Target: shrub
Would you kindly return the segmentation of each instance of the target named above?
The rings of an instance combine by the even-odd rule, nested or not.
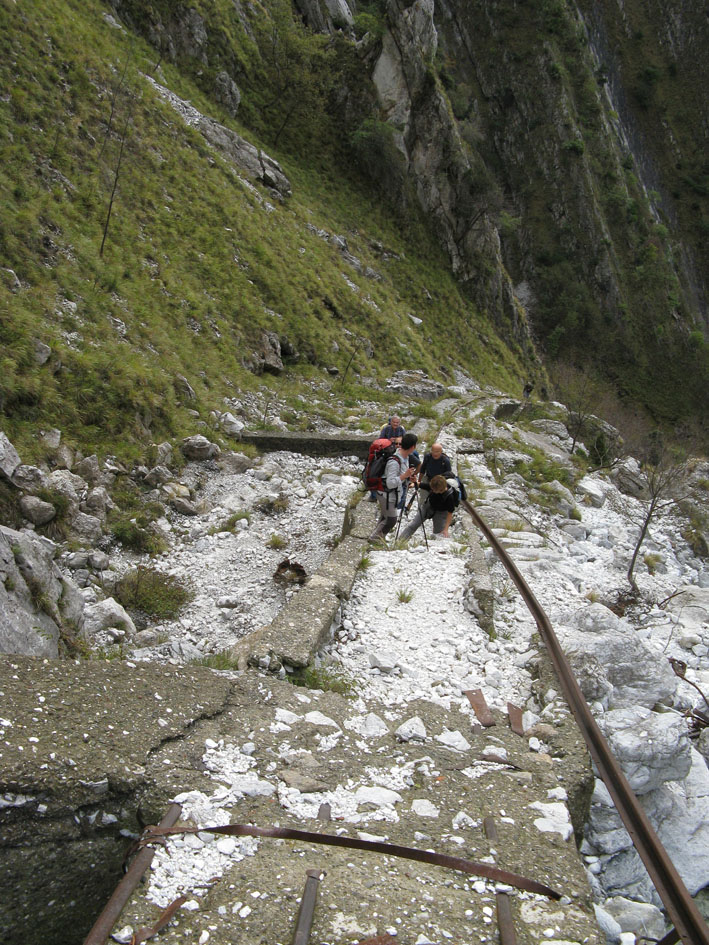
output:
[[[370,557],[367,553],[363,553],[358,563],[357,568],[359,570],[367,570],[373,564]]]
[[[116,517],[112,524],[112,533],[115,539],[119,541],[123,547],[138,553],[155,554],[160,553],[168,548],[166,540],[152,529],[146,517],[141,515],[131,518],[128,513]]]
[[[281,536],[275,533],[273,533],[270,537],[267,543],[267,546],[272,549],[277,550],[283,549],[287,543],[285,539]]]
[[[195,661],[200,665],[216,670],[229,671],[239,670],[238,660],[232,654],[230,650],[223,650],[208,655]]]
[[[320,666],[309,666],[295,671],[287,676],[288,681],[295,685],[319,690],[336,692],[346,696],[354,695],[355,681],[339,666],[321,664]]]
[[[286,494],[280,494],[277,496],[265,496],[259,499],[255,504],[257,509],[264,514],[269,515],[276,515],[286,510],[289,506],[289,500]]]
[[[165,619],[175,618],[184,604],[194,596],[192,591],[177,578],[151,568],[140,567],[128,573],[116,584],[115,593],[116,598],[127,610],[139,611],[149,616]]]

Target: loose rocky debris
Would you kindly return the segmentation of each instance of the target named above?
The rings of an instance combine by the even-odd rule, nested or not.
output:
[[[216,731],[175,768],[172,758],[144,796],[164,800],[184,792],[193,817],[247,819],[254,804],[263,820],[276,809],[294,826],[315,818],[325,797],[335,818],[358,829],[381,829],[402,842],[450,842],[444,824],[461,813],[476,821],[465,800],[489,789],[515,823],[530,825],[530,837],[548,837],[572,851],[571,824],[583,841],[588,877],[599,903],[598,921],[616,941],[621,931],[636,934],[661,921],[649,883],[600,781],[592,788],[585,762],[570,764],[568,712],[547,669],[533,623],[496,560],[479,552],[459,513],[448,540],[414,538],[407,548],[371,549],[355,584],[342,593],[332,641],[315,662],[322,686],[338,680],[354,693],[351,701],[297,690],[266,676],[252,696],[250,728]],[[672,673],[667,657],[686,661],[688,680],[708,690],[705,656],[709,649],[709,584],[705,564],[682,539],[683,518],[673,510],[656,517],[647,546],[652,562],[636,574],[643,596],[657,603],[618,615],[611,608],[632,550],[640,500],[623,477],[592,474],[575,484],[528,482],[520,472],[524,443],[571,469],[563,423],[549,420],[520,431],[503,419],[487,423],[485,438],[498,444],[491,454],[483,453],[482,440],[441,435],[470,490],[472,501],[507,547],[550,617],[592,706],[690,889],[706,886],[707,775],[705,760],[709,739],[690,740],[682,717],[700,701],[695,689]],[[112,644],[142,672],[159,671],[137,660],[179,663],[250,640],[251,631],[278,624],[288,604],[317,590],[312,578],[301,589],[280,587],[272,576],[285,554],[312,575],[324,566],[329,542],[336,542],[360,464],[350,459],[318,461],[282,451],[255,462],[233,452],[189,463],[179,478],[197,514],[170,513],[159,523],[171,549],[151,561],[111,549],[110,562],[79,552],[60,560],[66,574],[97,574],[108,589],[117,575],[141,562],[194,582],[197,598],[180,619],[133,631],[126,622]],[[358,893],[368,905],[367,920],[322,927],[322,940],[366,937],[359,929],[399,929],[399,941],[443,941],[446,932],[465,942],[469,928],[419,922],[414,938],[404,938],[406,915],[391,902],[389,912],[359,886]],[[258,911],[238,886],[264,854],[265,841],[248,846],[201,839],[205,849],[247,854],[231,901],[204,893],[210,923],[241,922]],[[270,862],[261,875],[287,876],[288,891],[253,918],[257,932],[283,919],[284,907],[302,890],[301,859],[297,869]],[[539,905],[519,898],[517,915],[533,941],[550,933],[571,942],[567,917],[536,928],[530,918]],[[478,734],[465,691],[480,688],[496,716],[497,727]],[[505,712],[508,699],[523,709],[525,739],[509,741]],[[89,580],[83,590],[85,613],[100,617],[101,582]],[[334,865],[332,883],[346,895],[354,876]],[[358,773],[370,753],[382,757],[376,777]],[[337,548],[355,565],[361,552],[354,537]],[[568,778],[536,790],[537,770]],[[318,850],[312,863],[340,863],[335,854]],[[148,474],[162,491],[171,481],[159,474],[158,463]],[[414,796],[407,778],[436,787]],[[203,778],[217,774],[223,787],[206,791]],[[649,904],[647,914],[625,903],[636,896]],[[405,890],[408,879],[394,871],[388,881]],[[488,934],[465,912],[461,913],[478,936]],[[514,842],[501,864],[515,869]],[[517,808],[520,792],[529,794],[524,816]],[[478,395],[471,418],[490,401]],[[236,784],[254,786],[255,795],[233,789]],[[28,809],[10,800],[7,812]],[[265,722],[270,704],[281,711]],[[497,783],[514,784],[514,797]],[[474,888],[458,883],[463,898]],[[290,667],[274,661],[282,677]],[[368,862],[361,881],[372,879]],[[216,929],[199,925],[216,940]]]

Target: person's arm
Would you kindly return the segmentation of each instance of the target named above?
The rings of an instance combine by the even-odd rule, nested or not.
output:
[[[446,519],[445,524],[441,532],[444,537],[449,537],[449,527],[451,523],[453,516],[453,512],[447,512],[447,516]]]
[[[385,471],[385,479],[387,490],[398,490],[401,482],[409,476],[409,469],[407,464],[404,470],[396,457],[392,456],[388,461]]]

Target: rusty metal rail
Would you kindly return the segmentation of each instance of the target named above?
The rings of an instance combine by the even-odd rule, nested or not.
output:
[[[139,851],[84,941],[84,945],[104,945],[121,913],[152,861],[156,851],[149,848],[144,848]],[[176,823],[180,816],[182,808],[179,804],[173,803],[160,823],[161,828],[171,828]]]
[[[564,694],[600,775],[609,791],[617,810],[681,940],[686,945],[709,945],[709,930],[689,893],[618,764],[594,719],[546,614],[518,570],[490,528],[466,499],[461,504],[490,543],[519,591],[533,617],[551,658]]]

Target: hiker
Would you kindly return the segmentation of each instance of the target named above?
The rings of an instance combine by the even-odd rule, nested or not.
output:
[[[418,480],[422,487],[428,490],[432,478],[437,475],[449,476],[452,472],[452,465],[448,456],[443,452],[443,448],[441,444],[437,442],[431,445],[430,451],[426,453],[419,472],[419,476]]]
[[[449,527],[453,518],[453,514],[459,503],[459,497],[457,489],[450,485],[443,475],[435,475],[430,481],[430,490],[425,500],[420,505],[414,518],[406,527],[401,534],[402,539],[409,539],[418,528],[428,519],[433,519],[433,534],[449,538]]]
[[[403,491],[403,483],[413,475],[414,470],[409,464],[409,458],[415,450],[417,442],[417,436],[412,433],[405,433],[395,453],[388,460],[382,478],[383,489],[376,491],[380,507],[380,516],[373,532],[369,537],[370,541],[383,537],[396,527],[399,511],[398,507]]]
[[[401,438],[405,435],[406,431],[402,425],[398,415],[392,415],[387,423],[382,429],[380,433],[380,438],[387,438],[398,444],[401,442]]]
[[[410,479],[403,482],[402,496],[399,501],[398,506],[399,511],[405,508],[409,483],[413,484],[417,483],[422,463],[418,450],[414,450],[410,455],[408,460],[410,468],[413,470]]]
[[[389,419],[388,423],[382,428],[379,438],[389,439],[392,442],[398,445],[406,432],[405,428],[401,424],[400,419],[398,415],[392,415]],[[369,500],[371,502],[377,501],[377,493],[373,489],[370,493]]]
[[[534,386],[531,382],[527,382],[523,389],[523,396],[525,400],[529,400],[531,394],[534,388]]]

